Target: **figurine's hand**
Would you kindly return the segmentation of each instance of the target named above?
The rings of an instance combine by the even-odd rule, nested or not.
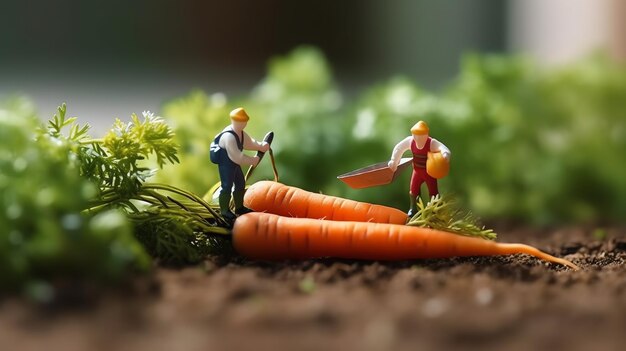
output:
[[[450,160],[450,153],[448,152],[442,152],[442,155],[445,160],[449,162]]]
[[[263,143],[262,141],[259,151],[260,151],[264,153],[268,151],[270,147],[270,144],[264,141]]]
[[[398,166],[395,162],[390,160],[388,163],[388,167],[390,168],[392,172],[395,172],[396,171]]]
[[[253,156],[252,159],[252,166],[255,167],[257,166],[260,161],[260,158],[257,156]]]

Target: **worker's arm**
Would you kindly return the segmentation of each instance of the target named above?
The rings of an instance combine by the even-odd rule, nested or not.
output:
[[[235,163],[239,165],[251,165],[256,166],[260,159],[256,156],[250,156],[246,155],[238,149],[237,143],[235,137],[230,133],[224,133],[221,137],[219,142],[220,146],[226,149],[229,158]]]
[[[442,156],[447,160],[449,160],[451,155],[449,148],[444,145],[444,144],[433,138],[432,137],[430,151],[433,152],[441,152]]]
[[[257,141],[252,138],[246,133],[244,131],[243,135],[244,139],[243,146],[245,150],[252,150],[256,151],[267,152],[270,146],[267,142],[263,141]]]
[[[387,163],[390,169],[395,172],[401,159],[403,154],[408,150],[409,150],[411,146],[412,136],[410,136],[397,143],[393,150],[390,161]]]

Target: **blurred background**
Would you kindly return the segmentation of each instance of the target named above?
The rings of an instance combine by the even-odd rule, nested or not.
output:
[[[131,113],[150,109],[170,120],[177,130],[182,148],[182,165],[165,170],[159,179],[202,193],[218,179],[206,155],[210,139],[228,123],[227,112],[242,104],[253,118],[248,131],[259,139],[269,128],[277,131],[275,150],[283,182],[311,190],[407,208],[408,172],[389,187],[354,191],[334,179],[338,174],[387,159],[395,143],[408,134],[408,129],[421,118],[431,124],[431,134],[449,146],[454,154],[451,175],[439,183],[443,192],[455,193],[464,204],[485,218],[511,218],[535,222],[620,220],[626,207],[625,163],[626,77],[623,61],[626,56],[626,3],[618,0],[461,0],[319,1],[306,0],[226,1],[109,0],[84,2],[76,0],[38,1],[3,0],[0,6],[0,100],[27,95],[41,118],[49,118],[61,102],[68,103],[69,113],[94,126],[95,134],[104,133],[116,116],[126,120]],[[271,177],[267,165],[256,177]]]
[[[0,94],[23,92],[34,98],[43,113],[48,114],[62,101],[67,101],[75,113],[86,118],[108,118],[147,108],[158,109],[164,100],[183,94],[193,87],[229,93],[246,93],[264,77],[268,60],[303,44],[315,45],[325,54],[342,89],[352,92],[397,74],[405,75],[427,87],[439,88],[457,75],[461,56],[468,52],[525,52],[549,63],[563,63],[597,49],[605,49],[614,57],[624,57],[626,52],[623,2],[612,0],[535,0],[501,1],[496,0],[456,1],[393,0],[384,2],[370,0],[333,2],[304,0],[296,2],[285,0],[243,1],[179,1],[155,0],[88,2],[75,0],[33,1],[4,0],[0,6]]]

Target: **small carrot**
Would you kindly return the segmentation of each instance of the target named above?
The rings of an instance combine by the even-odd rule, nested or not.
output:
[[[241,216],[235,222],[233,230],[233,247],[242,255],[248,258],[266,260],[300,259],[328,257],[375,260],[402,260],[458,257],[463,256],[489,256],[519,254],[527,254],[547,261],[564,265],[577,270],[579,267],[567,260],[552,256],[530,246],[522,244],[496,243],[492,241],[464,236],[431,229],[392,224],[339,221],[330,221],[301,218],[292,218],[257,212]]]
[[[397,209],[380,205],[376,205],[332,196],[309,192],[298,188],[271,181],[260,181],[252,185],[247,189],[244,199],[245,206],[259,212],[266,212],[283,216],[333,220],[404,224],[407,219],[407,214]]]

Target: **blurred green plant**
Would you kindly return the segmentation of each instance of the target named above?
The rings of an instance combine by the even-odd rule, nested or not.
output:
[[[148,111],[143,112],[143,120],[133,113],[130,122],[125,123],[117,118],[112,128],[102,139],[89,139],[87,126],[80,127],[74,118],[66,119],[66,108],[65,104],[58,108],[58,112],[49,123],[48,131],[44,135],[72,144],[71,153],[76,157],[80,170],[80,175],[95,184],[98,191],[85,211],[92,215],[111,209],[119,209],[134,226],[136,237],[150,254],[165,263],[178,264],[198,262],[215,249],[223,248],[220,239],[208,234],[228,234],[228,225],[211,206],[192,193],[170,185],[155,183],[145,184],[145,181],[165,165],[179,162],[177,154],[178,146],[174,140],[174,135],[170,127],[160,118]],[[158,168],[151,169],[145,165],[151,156]],[[63,133],[63,129],[70,129],[67,137]]]
[[[460,123],[452,123],[447,127],[452,148],[465,152],[454,159],[453,167],[459,168],[450,178],[455,182],[453,189],[463,195],[477,212],[492,217],[510,217],[546,223],[558,220],[583,221],[608,219],[623,220],[620,213],[625,205],[626,188],[621,180],[626,176],[626,166],[618,150],[625,150],[626,104],[626,68],[613,63],[604,56],[591,56],[576,64],[558,69],[545,70],[527,59],[496,56],[474,56],[465,58],[460,77],[446,94],[448,99],[465,107],[466,114]],[[474,137],[481,141],[472,143]]]
[[[169,185],[144,182],[156,171],[145,166],[150,156],[160,169],[166,164],[178,162],[176,145],[171,128],[161,119],[146,111],[141,119],[133,114],[129,123],[116,120],[111,130],[101,139],[92,139],[88,134],[89,126],[78,124],[75,117],[67,118],[65,104],[61,106],[45,128],[40,126],[28,102],[22,98],[5,102],[0,109],[0,191],[0,226],[4,229],[0,238],[0,288],[5,289],[22,289],[40,300],[53,298],[54,287],[58,282],[89,281],[118,281],[136,272],[147,271],[150,266],[149,254],[161,262],[178,264],[198,262],[212,252],[227,252],[230,244],[221,234],[229,234],[228,225],[208,204],[192,193]]]
[[[184,188],[196,194],[204,194],[210,186],[216,183],[219,179],[216,169],[209,159],[209,146],[214,136],[220,132],[228,122],[228,101],[226,95],[219,93],[209,95],[197,90],[192,92],[187,96],[174,100],[166,104],[163,109],[163,116],[170,116],[170,121],[175,131],[174,139],[180,149],[179,153],[180,163],[176,168],[166,168],[157,173],[154,178],[154,182],[160,182]]]
[[[80,164],[72,150],[74,143],[68,139],[56,137],[38,128],[39,123],[29,103],[23,99],[16,98],[4,102],[0,107],[0,229],[0,287],[4,289],[23,289],[34,293],[34,297],[42,299],[53,298],[50,294],[36,292],[51,291],[49,284],[69,280],[105,281],[118,280],[133,271],[146,271],[149,267],[149,259],[142,247],[134,238],[130,224],[122,214],[115,210],[104,210],[89,216],[82,216],[82,212],[99,191],[93,183],[80,176]],[[80,138],[82,129],[72,129],[72,138]]]
[[[462,204],[483,218],[502,218],[523,220],[541,224],[565,221],[623,220],[621,216],[626,206],[626,166],[619,152],[626,149],[626,68],[601,55],[594,55],[569,66],[547,69],[524,57],[489,55],[468,55],[463,59],[458,77],[442,92],[428,92],[408,78],[397,77],[366,90],[347,104],[335,84],[328,64],[320,51],[310,47],[303,47],[269,62],[268,75],[249,94],[229,101],[221,98],[219,108],[213,105],[216,97],[197,92],[165,104],[164,115],[174,123],[176,132],[193,130],[193,148],[183,148],[181,159],[194,158],[188,165],[169,171],[161,181],[180,180],[179,186],[205,191],[218,179],[204,179],[215,172],[206,155],[211,138],[228,123],[228,110],[243,105],[252,117],[248,131],[259,139],[268,129],[276,132],[274,148],[282,182],[310,190],[403,208],[407,206],[409,171],[389,186],[357,190],[350,189],[335,179],[336,175],[373,163],[387,160],[395,143],[409,134],[409,128],[419,119],[429,122],[432,135],[450,147],[453,153],[450,175],[439,182],[443,193],[454,193]],[[255,178],[271,178],[269,167],[261,165]],[[198,125],[207,125],[206,130],[194,127]]]
[[[348,122],[338,114],[343,100],[333,82],[329,67],[319,50],[307,46],[294,51],[287,57],[273,59],[269,65],[270,74],[246,97],[230,100],[220,93],[209,95],[196,91],[187,96],[165,103],[163,114],[172,124],[176,134],[176,140],[181,146],[181,166],[158,173],[155,181],[171,184],[202,194],[218,181],[216,166],[209,161],[208,151],[210,142],[230,122],[228,112],[238,106],[244,106],[251,118],[245,132],[260,140],[267,131],[273,130],[277,136],[272,146],[276,156],[277,168],[290,170],[281,175],[281,180],[289,184],[305,184],[315,189],[323,189],[328,183],[326,165],[335,170],[342,161],[336,156],[346,141],[341,132],[346,128],[340,124]],[[254,179],[271,179],[273,175],[268,163],[264,163],[255,172]]]

